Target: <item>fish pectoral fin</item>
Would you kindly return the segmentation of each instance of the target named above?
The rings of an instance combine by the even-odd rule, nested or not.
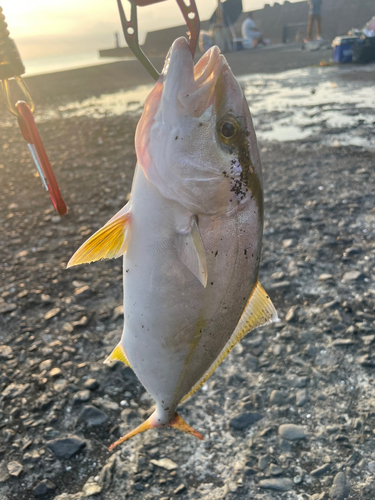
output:
[[[207,284],[207,268],[205,251],[199,229],[195,216],[192,220],[191,225],[188,231],[176,233],[176,245],[178,254],[180,259],[186,266],[198,279],[205,288]]]
[[[104,361],[104,364],[108,364],[113,361],[120,361],[122,362],[131,368],[132,368],[128,360],[124,350],[120,343],[119,343],[111,353]]]
[[[123,213],[123,208],[118,214],[87,240],[75,253],[70,260],[67,266],[68,268],[79,264],[88,263],[104,259],[116,258],[124,254],[126,250],[128,240],[130,216],[130,211]]]
[[[109,451],[112,451],[114,448],[133,437],[147,430],[155,428],[166,427],[170,427],[175,428],[181,431],[192,435],[200,440],[204,439],[201,433],[197,431],[183,420],[181,416],[175,413],[173,419],[169,423],[160,425],[158,422],[155,411],[147,420],[124,436],[115,442],[109,447]]]
[[[274,322],[278,321],[278,317],[277,312],[270,298],[261,285],[257,280],[246,306],[238,323],[233,333],[221,352],[218,357],[199,381],[194,385],[192,389],[181,401],[182,402],[189,398],[193,394],[204,384],[233,348],[245,335],[255,328]]]

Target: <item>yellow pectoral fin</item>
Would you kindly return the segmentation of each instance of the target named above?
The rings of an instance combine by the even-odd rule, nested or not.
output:
[[[86,241],[75,253],[70,260],[67,266],[68,268],[79,264],[88,263],[104,259],[117,258],[125,253],[127,245],[129,223],[130,221],[130,213],[128,212],[112,219],[104,226]]]
[[[201,379],[194,385],[192,389],[181,401],[182,402],[189,398],[193,394],[204,384],[233,348],[247,333],[256,328],[278,320],[277,312],[268,295],[258,281],[257,281],[251,294],[246,307],[232,335],[215,361]]]
[[[114,361],[117,360],[122,362],[131,368],[131,366],[123,349],[121,345],[122,344],[118,344],[109,356],[105,359],[104,363],[106,364],[110,362],[110,361]]]

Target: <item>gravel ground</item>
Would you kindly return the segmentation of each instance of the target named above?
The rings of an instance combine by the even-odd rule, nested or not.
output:
[[[281,322],[255,331],[239,344],[206,384],[180,410],[183,418],[206,436],[202,442],[172,430],[153,430],[136,437],[111,454],[107,450],[109,444],[129,429],[141,423],[151,411],[152,402],[131,371],[118,363],[108,368],[102,362],[121,336],[123,317],[121,259],[66,269],[66,262],[82,242],[124,205],[130,190],[135,161],[133,138],[137,117],[123,116],[94,119],[76,117],[46,122],[39,126],[70,212],[61,219],[53,211],[41,187],[26,148],[15,127],[3,128],[0,139],[0,221],[2,228],[0,236],[0,361],[3,367],[0,379],[0,500],[22,500],[40,498],[60,500],[97,499],[202,499],[206,500],[246,498],[265,500],[373,500],[375,496],[375,399],[374,390],[375,356],[375,264],[374,153],[355,147],[327,147],[314,137],[297,142],[259,144],[264,168],[266,217],[260,278],[278,310]]]

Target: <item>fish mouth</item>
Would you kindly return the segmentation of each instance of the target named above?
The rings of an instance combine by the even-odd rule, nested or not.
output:
[[[211,47],[200,59],[195,66],[189,48],[187,40],[182,37],[174,42],[167,57],[163,72],[163,99],[174,100],[186,112],[191,116],[197,117],[201,117],[213,103],[215,98],[215,89],[218,78],[227,63],[219,48],[216,46]]]

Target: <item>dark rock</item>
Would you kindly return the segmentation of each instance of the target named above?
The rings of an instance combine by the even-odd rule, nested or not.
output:
[[[288,381],[292,387],[299,388],[305,388],[309,380],[307,376],[303,376],[291,375],[289,376],[288,377]]]
[[[86,442],[82,439],[75,435],[72,435],[65,438],[60,438],[47,442],[47,445],[54,454],[58,459],[69,459],[74,455],[79,452],[86,446]]]
[[[56,488],[56,486],[53,482],[48,479],[45,479],[40,482],[37,485],[33,490],[34,495],[39,497],[48,495],[54,492]]]
[[[270,403],[274,405],[281,406],[287,405],[292,403],[294,401],[294,397],[289,395],[288,393],[283,391],[278,390],[274,390],[271,392],[270,399]]]
[[[89,405],[84,407],[78,418],[77,422],[79,423],[83,422],[90,427],[103,425],[108,422],[108,417],[105,413],[93,406]]]
[[[296,398],[296,406],[300,407],[304,406],[307,402],[308,399],[307,392],[305,389],[300,389],[302,390],[297,391]]]
[[[244,470],[244,474],[247,476],[251,476],[256,474],[257,472],[257,470],[251,467],[245,467]]]
[[[230,420],[229,425],[233,428],[237,430],[241,430],[245,429],[249,427],[264,417],[262,415],[258,413],[248,412],[249,413],[244,413],[235,417]]]
[[[343,500],[347,498],[349,494],[349,488],[346,481],[346,477],[344,472],[339,472],[335,477],[333,483],[333,484],[329,492],[330,498],[332,500]]]
[[[329,463],[327,463],[315,469],[310,472],[310,475],[314,477],[318,477],[322,475],[331,470],[331,464]]]
[[[258,462],[258,468],[261,470],[265,470],[267,467],[269,463],[270,457],[267,455],[263,455],[259,457]]]

